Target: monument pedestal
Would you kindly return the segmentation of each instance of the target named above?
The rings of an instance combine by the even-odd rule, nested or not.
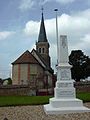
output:
[[[87,108],[83,106],[82,100],[76,99],[61,99],[51,98],[50,100],[50,104],[44,105],[44,109],[47,115],[48,114],[60,114],[75,113],[86,112],[90,112],[90,109]]]
[[[69,65],[68,60],[69,62],[68,57],[68,49],[66,36],[61,36],[60,44],[59,45],[61,46],[58,46],[60,54],[59,52],[58,56],[59,54],[58,59],[57,74],[57,79],[56,86],[54,90],[54,98],[52,98],[49,100],[49,104],[45,105],[44,104],[44,109],[47,115],[48,114],[64,114],[69,113],[84,112],[90,112],[90,109],[87,108],[83,106],[83,104],[82,100],[76,99],[76,93],[75,89],[73,85],[74,80],[71,79],[71,73],[70,68],[71,70],[71,65]]]
[[[54,92],[55,94],[53,99],[52,97],[49,101],[49,104],[45,105],[44,104],[44,109],[47,115],[48,114],[62,114],[73,113],[86,112],[90,112],[90,109],[87,108],[83,106],[83,104],[82,100],[77,99],[76,96],[75,87],[74,89],[73,83],[74,81],[70,79],[69,80],[70,74],[68,74],[69,72],[67,74],[67,68],[72,67],[69,65],[68,67],[67,66],[65,67],[64,65],[64,72],[63,74],[62,70],[60,70],[62,67],[58,66],[57,70],[58,68],[59,70],[58,70],[59,74],[60,75],[62,76],[61,80],[57,80],[55,90],[54,88]],[[64,77],[64,81],[63,79]],[[64,75],[61,75],[62,74]]]

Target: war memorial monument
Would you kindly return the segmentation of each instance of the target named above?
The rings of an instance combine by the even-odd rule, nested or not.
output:
[[[74,86],[74,80],[71,79],[71,70],[70,70],[72,66],[67,62],[69,62],[68,53],[68,49],[67,36],[65,35],[61,35],[59,41],[58,39],[57,50],[57,57],[58,61],[57,70],[57,78],[56,87],[54,89],[54,97],[49,99],[49,104],[45,105],[44,106],[44,110],[46,113],[47,114],[60,114],[73,113],[77,112],[75,113],[82,112],[90,112],[90,108],[89,110],[88,108],[83,106],[83,104],[82,100],[76,98],[76,92]]]

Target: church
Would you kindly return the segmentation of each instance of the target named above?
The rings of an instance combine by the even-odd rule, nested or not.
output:
[[[37,89],[37,91],[42,93],[48,91],[48,92],[52,92],[53,90],[53,86],[54,88],[53,84],[54,72],[52,68],[51,67],[51,62],[49,54],[49,51],[50,45],[48,41],[45,28],[43,12],[42,11],[42,16],[40,25],[40,29],[37,42],[36,43],[36,51],[34,48],[31,52],[27,50],[18,58],[12,63],[12,84],[15,85],[28,85],[33,89]]]

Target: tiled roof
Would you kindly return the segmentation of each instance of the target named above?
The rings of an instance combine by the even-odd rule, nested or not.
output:
[[[31,64],[29,63],[35,64],[39,64],[35,57],[27,50],[28,51],[26,51],[16,60],[11,64],[29,64],[27,63]]]

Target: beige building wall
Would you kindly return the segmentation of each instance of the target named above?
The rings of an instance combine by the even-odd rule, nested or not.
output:
[[[37,73],[37,65],[35,64],[30,64],[30,72],[31,76],[32,74],[36,75]]]
[[[37,71],[37,65],[35,64],[30,64],[30,70],[29,74],[30,72],[29,77],[30,78],[28,82],[30,86],[35,86],[36,84]]]
[[[23,85],[27,84],[28,86],[28,84],[32,86],[37,84],[39,88],[43,88],[44,86],[44,81],[47,81],[48,79],[48,86],[49,88],[52,87],[52,73],[51,75],[48,71],[44,72],[46,71],[38,64],[14,64],[12,68],[12,81],[13,79],[12,83],[15,85],[18,85],[25,84]]]
[[[20,67],[20,84],[28,84],[28,64],[21,64]]]
[[[37,75],[38,79],[37,83],[38,89],[43,89],[44,85],[44,77],[45,73],[44,75],[44,70],[39,64],[37,67]]]
[[[41,77],[42,77],[43,73],[43,70],[41,66],[37,64],[31,64],[30,67],[30,84],[32,84],[32,83],[39,86],[43,86],[43,80],[41,81],[37,81],[38,79],[36,78]]]
[[[44,69],[39,65],[37,65],[37,75],[40,76],[38,75],[43,75],[44,73]]]
[[[14,65],[12,67],[12,82],[13,86],[15,83],[16,85],[19,84],[18,77],[18,64]]]
[[[48,87],[52,87],[52,83],[53,85],[52,80],[52,76],[49,72],[48,79]]]
[[[12,84],[15,85],[28,84],[28,80],[27,82],[28,78],[28,64],[14,64],[12,67]]]

